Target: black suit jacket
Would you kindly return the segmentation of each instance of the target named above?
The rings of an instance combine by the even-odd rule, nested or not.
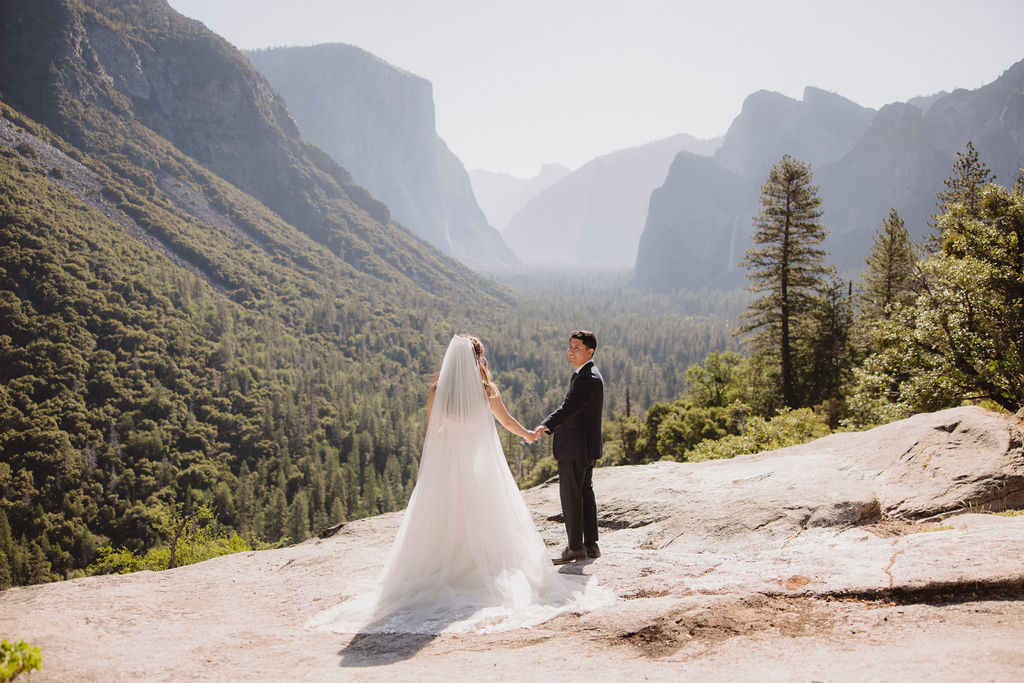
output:
[[[595,461],[601,459],[603,448],[603,440],[601,427],[603,406],[603,380],[600,373],[592,361],[588,361],[576,374],[561,405],[542,422],[553,434],[553,452],[556,460],[572,460]]]

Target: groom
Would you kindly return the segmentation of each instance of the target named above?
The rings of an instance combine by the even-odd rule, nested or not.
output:
[[[597,515],[592,480],[593,469],[602,454],[602,433],[601,426],[604,387],[602,377],[592,360],[597,346],[596,336],[590,331],[578,330],[571,333],[567,354],[574,371],[568,391],[561,405],[533,430],[537,438],[546,431],[553,433],[553,452],[558,466],[560,499],[569,543],[560,556],[552,561],[557,565],[599,557]]]

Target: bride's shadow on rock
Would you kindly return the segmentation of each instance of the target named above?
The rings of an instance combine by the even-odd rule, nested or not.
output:
[[[340,666],[347,668],[385,666],[414,657],[419,652],[437,638],[439,634],[401,633],[361,633],[356,634],[348,644],[338,652],[341,657]]]
[[[436,619],[431,622],[428,632],[379,632],[379,627],[385,622],[376,622],[368,624],[349,641],[338,653],[341,658],[340,666],[344,668],[383,666],[412,658],[438,637],[451,622]]]

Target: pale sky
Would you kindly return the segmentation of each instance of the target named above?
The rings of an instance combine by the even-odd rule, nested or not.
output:
[[[573,169],[602,154],[685,132],[704,139],[723,135],[748,94],[766,88],[799,99],[807,84],[834,92],[872,108],[937,91],[980,87],[1024,57],[1024,3],[1020,0],[478,0],[168,0],[174,9],[203,23],[241,49],[339,42],[359,46],[393,65],[432,81],[438,133],[466,166],[532,178],[544,162],[560,163]]]

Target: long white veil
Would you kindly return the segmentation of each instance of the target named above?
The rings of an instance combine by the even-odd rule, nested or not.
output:
[[[456,335],[450,342],[442,363],[420,462],[418,478],[391,551],[376,587],[310,619],[309,627],[345,632],[420,632],[503,630],[536,624],[570,608],[579,611],[609,602],[612,596],[585,578],[557,573],[507,465],[486,396],[471,340]]]

